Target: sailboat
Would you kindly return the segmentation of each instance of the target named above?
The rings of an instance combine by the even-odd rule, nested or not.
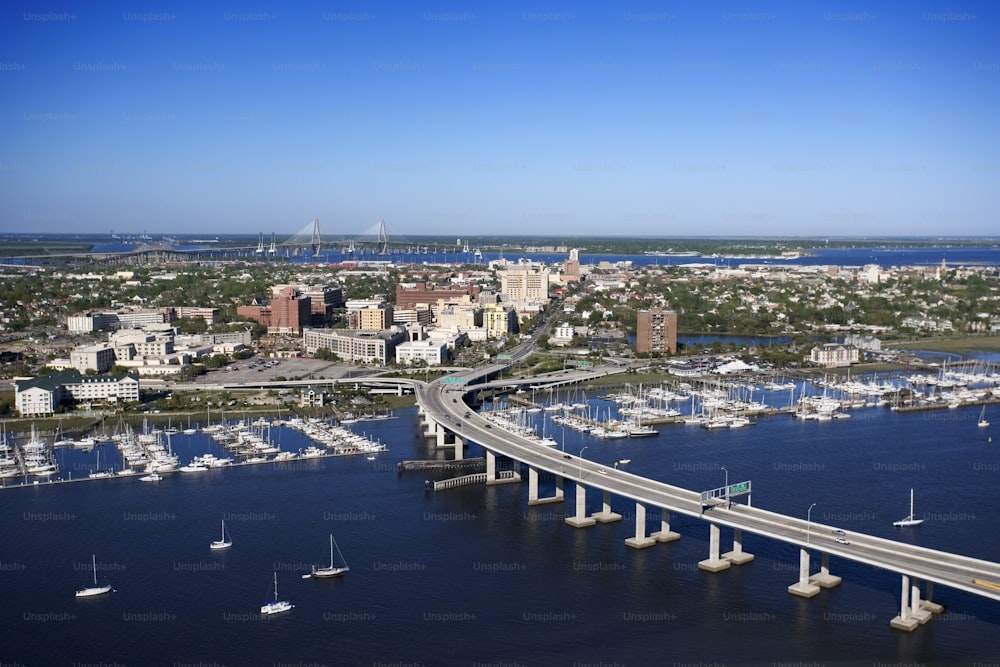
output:
[[[986,420],[985,415],[985,404],[982,409],[980,417],[978,423],[978,427],[984,428],[989,426],[990,422]]]
[[[301,575],[303,579],[312,577],[319,578],[330,578],[344,575],[349,569],[347,564],[334,540],[332,533],[330,536],[330,566],[326,567],[318,568],[314,565],[310,574]],[[335,548],[336,554],[340,556],[340,561],[344,564],[341,566],[336,566],[334,556]]]
[[[93,554],[94,585],[80,590],[76,590],[75,597],[90,597],[105,594],[112,591],[111,585],[107,584],[103,586],[98,586],[97,581],[96,554]]]
[[[95,471],[90,473],[88,477],[91,479],[109,478],[113,476],[111,472],[107,471],[100,470],[100,450],[98,450],[97,455],[97,462]]]
[[[291,610],[295,606],[289,601],[279,601],[278,598],[276,571],[274,574],[274,601],[268,602],[261,606],[260,611],[261,614],[267,615],[279,613]]]
[[[902,527],[913,526],[921,524],[923,519],[915,519],[913,510],[914,502],[913,490],[911,487],[911,493],[910,512],[908,516],[898,521],[893,522],[893,526]]]
[[[228,548],[232,546],[232,539],[227,537],[225,526],[223,518],[222,523],[222,531],[220,540],[211,542],[210,547],[212,550]]]

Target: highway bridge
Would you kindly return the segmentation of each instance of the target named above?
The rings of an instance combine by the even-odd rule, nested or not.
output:
[[[710,526],[709,556],[698,564],[702,570],[715,573],[752,560],[754,556],[742,550],[742,534],[746,532],[795,545],[800,549],[799,578],[788,586],[789,593],[808,598],[840,583],[840,578],[829,571],[830,554],[901,574],[899,614],[891,620],[891,627],[909,632],[944,609],[932,601],[934,583],[1000,601],[1000,564],[854,532],[845,534],[836,527],[735,502],[732,495],[751,488],[736,483],[704,494],[636,475],[548,447],[497,427],[466,405],[466,396],[483,388],[477,381],[500,373],[506,366],[492,363],[429,383],[412,382],[427,437],[437,437],[439,446],[453,446],[460,459],[465,441],[479,442],[487,454],[486,484],[509,482],[496,474],[496,456],[503,455],[528,466],[529,504],[564,501],[565,479],[575,483],[574,514],[566,516],[566,524],[579,528],[622,519],[611,507],[612,497],[635,502],[635,534],[625,542],[634,549],[679,539],[680,535],[669,528],[671,511],[706,521]],[[556,477],[555,495],[547,498],[538,497],[538,475],[543,472]],[[603,494],[603,509],[588,516],[586,512],[586,494],[590,488]],[[647,534],[646,507],[659,508],[661,516],[659,529]],[[732,549],[721,554],[722,529],[732,530]],[[813,551],[820,555],[820,571],[813,573],[809,562]]]

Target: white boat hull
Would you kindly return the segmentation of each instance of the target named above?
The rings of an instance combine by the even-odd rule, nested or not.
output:
[[[95,587],[90,587],[76,591],[75,597],[91,597],[105,594],[111,592],[112,588],[109,584],[105,586]]]
[[[290,611],[294,606],[288,601],[276,601],[263,605],[260,610],[260,614],[269,615]]]

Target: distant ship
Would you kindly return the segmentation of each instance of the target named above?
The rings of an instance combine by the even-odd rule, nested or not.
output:
[[[645,251],[644,254],[648,256],[661,256],[684,257],[690,257],[699,256],[702,254],[697,251],[677,251],[669,250],[667,251]]]

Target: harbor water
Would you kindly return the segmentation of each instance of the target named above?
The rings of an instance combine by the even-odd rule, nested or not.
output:
[[[614,497],[623,521],[576,530],[563,522],[575,494],[569,482],[565,504],[528,507],[526,483],[425,493],[425,480],[446,472],[396,472],[402,460],[450,457],[419,435],[415,408],[384,421],[359,422],[354,429],[388,445],[386,452],[231,467],[198,473],[170,473],[154,485],[129,477],[2,489],[0,580],[3,590],[1,663],[29,665],[280,665],[482,665],[881,664],[986,664],[1000,662],[1000,604],[939,586],[933,596],[947,611],[909,634],[890,629],[889,620],[898,613],[900,576],[833,557],[830,571],[844,578],[841,585],[806,601],[786,592],[798,576],[797,548],[753,535],[744,535],[744,549],[756,556],[754,562],[713,575],[699,571],[696,564],[708,555],[708,525],[674,513],[670,526],[683,536],[676,542],[633,551],[623,541],[634,534],[634,504]],[[994,561],[1000,560],[1000,442],[977,424],[982,408],[969,407],[910,413],[894,412],[886,407],[857,409],[850,419],[817,422],[776,414],[746,428],[709,430],[689,425],[663,426],[655,438],[603,440],[558,426],[544,413],[533,418],[565,451],[608,464],[627,458],[630,472],[699,491],[751,479],[755,506],[805,518],[812,503],[811,521]],[[344,577],[331,580],[302,579],[312,566],[328,563],[331,533],[351,568]],[[62,475],[85,476],[96,466],[96,452],[56,450]],[[201,433],[171,439],[182,462],[215,446]],[[88,599],[74,599],[74,591],[93,582],[91,555],[96,555],[98,581],[112,583],[115,593]],[[290,612],[262,619],[259,606],[273,597],[274,572],[280,597],[296,605]],[[310,444],[302,433],[276,428],[283,449],[293,452]],[[923,525],[901,530],[891,524],[908,513],[911,487]],[[234,545],[213,552],[222,519]],[[587,400],[598,413],[611,405],[595,396]],[[588,512],[600,509],[600,495],[591,492]],[[473,442],[466,456],[482,455]],[[544,494],[555,482],[542,479]]]

